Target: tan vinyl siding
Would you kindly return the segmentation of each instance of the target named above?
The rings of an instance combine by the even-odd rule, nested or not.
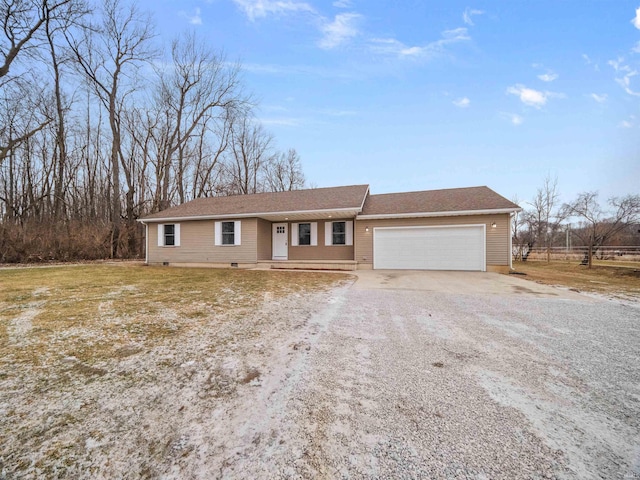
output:
[[[301,223],[308,223],[317,222],[317,246],[292,246],[291,238],[298,233],[293,231],[292,223],[289,223],[289,227],[290,237],[288,253],[288,260],[354,260],[354,246],[333,245],[325,246],[325,221],[349,221],[353,219],[346,219],[316,220],[300,222]]]
[[[180,233],[181,243],[179,247],[166,247],[158,246],[157,236],[158,224],[148,224],[149,247],[148,258],[148,263],[218,263],[222,264],[239,263],[257,263],[257,218],[241,219],[241,245],[235,246],[214,246],[214,220],[175,222],[180,224]]]
[[[355,221],[355,259],[359,264],[372,265],[373,261],[373,227],[431,226],[486,224],[486,266],[508,266],[510,258],[509,243],[509,230],[510,214],[499,214],[497,215],[479,215],[444,217],[361,220]],[[496,228],[491,227],[492,222],[496,222]],[[369,232],[364,231],[369,226]]]
[[[509,239],[510,233],[510,214],[496,215],[490,217],[487,224],[487,237],[486,241],[487,263],[488,266],[500,266],[509,265],[511,256]],[[496,228],[491,228],[492,221],[496,223]]]
[[[272,223],[262,219],[257,219],[257,260],[271,260],[272,256]]]

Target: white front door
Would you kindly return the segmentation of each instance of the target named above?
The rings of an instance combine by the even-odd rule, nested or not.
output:
[[[272,226],[272,260],[288,260],[288,223],[274,223]]]

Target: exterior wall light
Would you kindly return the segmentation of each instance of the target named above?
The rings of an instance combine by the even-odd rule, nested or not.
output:
[[[367,225],[365,228],[365,232],[369,232],[369,228]]]
[[[496,222],[493,222],[491,225],[492,228],[496,228],[497,226]]]

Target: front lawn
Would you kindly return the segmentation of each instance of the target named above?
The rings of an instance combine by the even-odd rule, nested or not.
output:
[[[296,337],[314,311],[317,298],[347,280],[346,274],[149,267],[125,264],[11,269],[0,269],[0,477],[59,478],[150,478],[168,473],[181,454],[183,431],[189,430],[198,419],[220,407],[260,380],[260,373],[269,369],[272,351],[303,340]]]

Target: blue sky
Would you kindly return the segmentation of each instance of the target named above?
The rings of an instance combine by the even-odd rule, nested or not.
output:
[[[308,181],[317,187],[369,183],[373,193],[487,185],[508,198],[518,197],[522,204],[531,199],[547,175],[556,176],[563,201],[570,201],[581,191],[598,190],[603,198],[640,192],[640,0],[464,1],[255,0],[161,1],[144,0],[140,6],[153,12],[161,36],[169,42],[179,30],[192,29],[214,47],[225,50],[228,58],[243,63],[245,84],[260,102],[258,117],[275,136],[279,149],[295,148],[299,152]]]

